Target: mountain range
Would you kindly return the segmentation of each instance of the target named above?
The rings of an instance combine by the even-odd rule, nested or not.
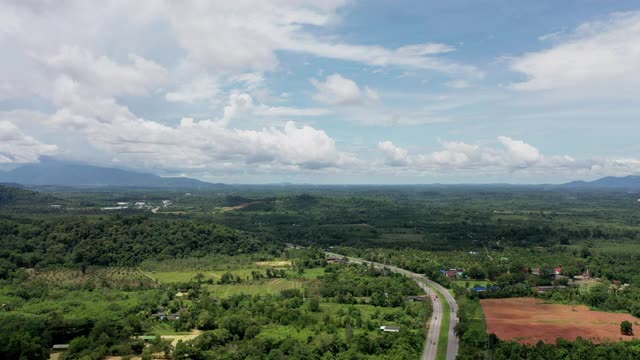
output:
[[[640,175],[628,175],[630,176],[618,177],[613,177],[611,176],[598,179],[590,182],[584,181],[575,181],[564,184],[561,186],[582,189],[606,189],[629,190],[640,190]]]
[[[218,188],[225,186],[224,184],[206,182],[195,179],[183,177],[163,177],[149,173],[138,172],[116,168],[104,167],[68,162],[47,158],[39,163],[24,165],[10,171],[0,171],[0,183],[9,184],[17,184],[29,186],[47,185],[71,187],[137,187],[207,189]],[[606,177],[592,181],[575,181],[558,185],[542,185],[546,188],[554,189],[613,190],[640,191],[640,175],[630,175],[623,177]]]
[[[183,177],[162,177],[154,174],[137,172],[122,169],[103,167],[53,160],[46,160],[39,163],[24,165],[10,171],[0,172],[0,183],[14,183],[24,185],[49,185],[73,187],[102,187],[107,186],[140,187],[185,188],[200,188],[204,189],[220,187],[225,185],[205,182],[195,179]]]

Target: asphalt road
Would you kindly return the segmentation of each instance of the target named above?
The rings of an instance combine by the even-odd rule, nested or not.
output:
[[[376,267],[385,267],[391,271],[409,276],[415,280],[418,284],[430,297],[433,307],[433,313],[429,324],[429,328],[421,358],[423,360],[435,360],[437,352],[438,341],[442,322],[443,307],[441,301],[448,301],[450,309],[450,318],[446,360],[455,360],[458,352],[458,341],[454,329],[458,321],[457,314],[458,307],[454,297],[444,287],[437,283],[426,278],[425,276],[397,267],[369,261],[357,258],[347,257],[351,262],[372,265]],[[441,299],[427,284],[434,287],[444,295],[445,299]],[[326,252],[327,255],[332,256],[343,259],[344,255]]]
[[[433,305],[433,310],[426,339],[421,357],[422,360],[435,360],[437,352],[438,341],[441,327],[443,309],[442,308],[442,304],[433,290],[422,281],[416,280],[418,284],[429,296]]]

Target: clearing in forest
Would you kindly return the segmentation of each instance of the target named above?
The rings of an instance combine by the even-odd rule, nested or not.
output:
[[[638,326],[638,319],[628,314],[592,311],[585,305],[572,305],[550,304],[542,302],[542,300],[533,298],[511,298],[509,299],[482,299],[481,304],[486,318],[488,333],[494,333],[503,340],[514,340],[521,343],[534,344],[540,340],[549,343],[555,343],[557,338],[563,338],[569,340],[574,340],[579,336],[597,343],[607,340],[614,341],[629,340],[634,337],[640,338],[640,326]],[[621,336],[620,331],[620,324],[623,320],[627,320],[634,324],[635,336]]]
[[[252,202],[248,202],[242,203],[238,205],[232,206],[228,206],[222,207],[222,209],[224,212],[237,210],[245,208],[251,205],[259,204],[263,204],[265,202],[263,201],[256,201]]]
[[[256,266],[265,267],[287,267],[292,265],[292,262],[289,260],[276,260],[274,261],[263,261],[255,262]]]

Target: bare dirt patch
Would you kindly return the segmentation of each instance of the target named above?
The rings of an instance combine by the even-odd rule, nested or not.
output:
[[[275,267],[287,267],[292,265],[292,262],[288,260],[282,260],[278,261],[262,261],[254,263],[258,266]]]
[[[180,340],[185,341],[193,340],[194,339],[199,336],[202,332],[201,330],[193,329],[190,334],[186,335],[162,335],[161,338],[167,340],[172,340],[171,345],[175,347]]]
[[[620,324],[624,319],[633,323],[636,334],[640,334],[638,330],[638,323],[639,319],[627,314],[592,311],[585,305],[575,305],[545,304],[541,300],[533,298],[512,298],[510,299],[485,299],[480,301],[487,321],[488,332],[494,333],[500,338],[506,340],[513,340],[523,343],[534,344],[540,340],[554,344],[557,338],[563,338],[569,340],[574,340],[579,336],[597,343],[607,340],[614,341],[629,340],[633,338],[640,338],[640,335],[630,336],[621,336],[620,331]]]
[[[264,201],[255,201],[253,202],[247,202],[234,206],[230,206],[222,207],[222,209],[224,212],[237,210],[245,208],[251,205],[255,205],[264,203]]]

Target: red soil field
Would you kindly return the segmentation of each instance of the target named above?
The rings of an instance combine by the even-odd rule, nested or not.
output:
[[[529,298],[512,298],[510,299],[484,299],[480,301],[486,318],[489,333],[494,333],[503,340],[514,340],[521,343],[534,344],[540,340],[549,343],[555,343],[557,338],[563,338],[569,340],[574,340],[579,336],[597,343],[607,340],[613,341],[630,340],[635,337],[640,339],[640,324],[639,319],[627,314],[592,311],[585,305],[573,305],[544,304],[541,299]],[[620,334],[620,323],[624,320],[629,320],[633,325],[635,336],[624,336]]]

